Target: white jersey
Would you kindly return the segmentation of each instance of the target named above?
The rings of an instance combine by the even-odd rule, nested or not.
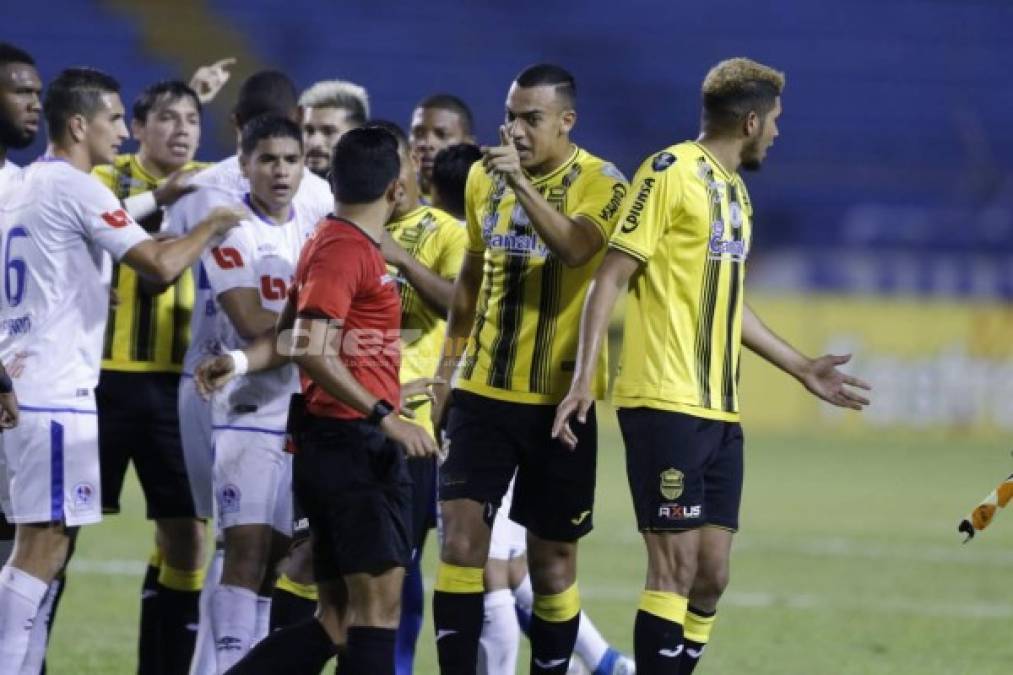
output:
[[[0,206],[0,241],[5,268],[0,309],[0,357],[13,379],[20,403],[38,407],[79,395],[97,386],[109,301],[109,286],[102,280],[101,265],[104,250],[118,260],[133,247],[150,237],[123,209],[113,193],[92,176],[59,159],[43,159],[24,169],[22,178],[4,193]]]
[[[204,254],[203,262],[212,295],[216,298],[229,290],[240,288],[257,289],[262,308],[279,314],[284,307],[302,247],[315,229],[317,218],[303,216],[303,211],[293,206],[290,220],[281,225],[259,217],[244,221],[230,232],[222,243]],[[278,369],[250,374],[235,379],[216,396],[211,416],[214,428],[237,427],[275,431],[284,431],[290,395],[300,390],[297,367],[290,364]],[[218,353],[247,346],[249,342],[240,335],[224,311],[218,311],[208,323],[214,326],[212,351]],[[253,210],[247,197],[246,203]]]
[[[249,191],[249,185],[240,168],[238,156],[232,156],[201,171],[190,180],[191,184],[197,186],[197,190],[181,198],[167,210],[167,232],[180,236],[190,231],[216,207],[238,205]],[[197,365],[209,355],[215,353],[215,318],[220,311],[212,293],[202,264],[199,260],[193,267],[196,290],[190,328],[190,344],[184,358],[183,369],[185,374],[192,374]],[[299,212],[305,214],[307,219],[315,223],[333,211],[334,200],[327,182],[304,168],[303,177],[293,203]]]
[[[21,175],[21,168],[9,160],[6,160],[2,166],[0,166],[0,195],[8,188],[8,186],[12,183]]]

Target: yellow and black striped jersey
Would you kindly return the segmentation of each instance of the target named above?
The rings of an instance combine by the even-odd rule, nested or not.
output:
[[[386,228],[393,238],[423,265],[445,279],[454,279],[458,275],[467,245],[467,235],[463,224],[447,213],[430,206],[420,206],[410,212],[388,223]],[[402,383],[425,377],[432,377],[437,368],[445,334],[446,320],[426,303],[403,278],[397,276],[401,299],[401,323],[402,345],[400,379]],[[428,403],[416,409],[415,422],[429,428],[431,423]],[[398,271],[389,267],[391,274],[396,275]]]
[[[156,297],[142,291],[137,274],[127,266],[114,263],[111,283],[117,299],[110,307],[103,350],[102,369],[132,372],[182,372],[182,362],[189,340],[189,322],[194,300],[194,284],[191,272],[186,270],[174,285]],[[164,180],[153,177],[140,163],[134,153],[117,156],[112,165],[96,166],[92,173],[121,199],[152,190]],[[138,224],[151,233],[160,232],[163,210],[158,209]],[[204,163],[190,162],[184,169],[205,167]]]
[[[729,174],[702,145],[684,141],[647,158],[636,174],[618,227],[608,245],[644,263],[631,280],[626,306],[623,347],[613,396],[616,407],[651,407],[732,422],[739,419],[738,382],[745,264],[751,244],[752,208],[745,185],[738,174]]]
[[[467,391],[503,400],[534,404],[556,404],[564,397],[572,379],[579,334],[579,320],[588,285],[603,256],[605,247],[588,262],[577,268],[568,267],[552,254],[535,231],[526,213],[504,181],[492,179],[478,162],[469,173],[466,189],[466,211],[469,251],[484,255],[483,277],[476,312],[476,319],[458,375],[457,386]],[[582,217],[597,225],[605,242],[609,241],[629,185],[615,166],[575,146],[563,165],[550,174],[529,180],[555,209],[571,218]],[[592,391],[601,398],[606,390],[607,369],[604,348]]]

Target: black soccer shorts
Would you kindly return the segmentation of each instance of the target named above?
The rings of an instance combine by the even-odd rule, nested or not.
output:
[[[359,573],[378,574],[397,566],[405,567],[410,562],[412,538],[412,486],[402,446],[391,440],[376,427],[362,420],[343,420],[307,415],[305,427],[299,436],[298,449],[293,462],[293,484],[295,495],[309,521],[312,538],[315,576],[318,581],[331,581],[346,575]]]
[[[175,518],[194,518],[196,513],[182,449],[177,403],[179,375],[170,373],[139,373],[103,370],[95,392],[98,414],[102,506],[105,513],[119,513],[122,488],[129,463],[133,461],[146,501],[148,519]]]
[[[618,417],[626,449],[627,473],[639,530],[643,532],[676,532],[710,525],[737,531],[743,481],[743,434],[739,423],[712,420],[675,412],[640,407],[619,409]]]
[[[579,443],[572,451],[550,435],[557,406],[516,403],[498,400],[459,390],[453,390],[447,421],[448,455],[439,469],[438,496],[441,501],[466,498],[486,505],[489,525],[516,470],[516,479],[510,518],[539,537],[553,541],[574,541],[592,531],[597,452],[597,430],[594,408],[590,409],[586,424],[570,421]]]

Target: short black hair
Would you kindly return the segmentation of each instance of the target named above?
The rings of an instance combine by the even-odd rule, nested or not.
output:
[[[373,202],[380,198],[393,181],[398,178],[400,171],[400,162],[397,139],[387,130],[376,127],[361,127],[349,131],[342,135],[335,147],[332,158],[331,173],[332,188],[338,201],[347,204],[360,204]]]
[[[439,93],[427,97],[422,100],[416,105],[416,109],[422,109],[431,108],[447,110],[456,113],[461,119],[463,123],[465,133],[468,135],[473,135],[474,119],[472,111],[464,101],[458,97],[447,93]]]
[[[397,124],[391,121],[382,119],[375,119],[368,122],[365,126],[368,128],[377,128],[385,130],[395,137],[398,142],[399,151],[409,152],[409,143],[408,138],[404,130]]]
[[[242,128],[240,145],[242,154],[249,156],[255,151],[260,140],[271,138],[292,138],[298,142],[300,149],[304,146],[300,127],[289,118],[273,114],[265,114],[251,120]]]
[[[36,62],[27,52],[7,42],[0,42],[0,66],[15,63],[25,64],[35,66]]]
[[[557,95],[561,97],[568,108],[575,108],[576,102],[576,84],[573,75],[562,67],[556,65],[543,63],[530,66],[524,69],[515,79],[516,84],[524,88],[539,86],[554,86]]]
[[[82,115],[89,120],[105,106],[101,97],[106,94],[119,93],[120,85],[113,77],[96,69],[83,67],[65,69],[52,81],[46,91],[43,103],[43,109],[49,135],[51,139],[62,139],[66,125],[70,118],[75,115]]]
[[[132,107],[132,119],[144,124],[152,108],[164,97],[170,102],[183,98],[189,98],[194,102],[198,115],[203,111],[198,94],[186,83],[180,80],[164,80],[149,86],[142,91],[135,100]]]
[[[482,158],[481,150],[474,144],[463,143],[447,147],[437,153],[434,159],[432,177],[432,182],[444,204],[445,208],[453,213],[463,213],[465,203],[465,188],[468,175],[473,164]]]
[[[233,113],[237,127],[241,128],[252,119],[264,114],[271,113],[291,118],[295,116],[298,106],[298,96],[295,86],[289,77],[280,71],[272,70],[264,70],[251,75],[241,86],[237,102],[233,109]]]

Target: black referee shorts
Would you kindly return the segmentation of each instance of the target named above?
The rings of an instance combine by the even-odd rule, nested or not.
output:
[[[582,425],[573,420],[571,425],[578,438],[577,449],[571,450],[550,436],[557,406],[516,403],[498,400],[457,389],[453,391],[448,414],[446,433],[450,442],[447,458],[439,469],[439,500],[467,498],[489,506],[487,513],[494,516],[515,472],[516,476],[510,518],[539,537],[554,541],[575,541],[592,530],[597,450],[597,432],[594,408],[589,411],[587,422]]]
[[[147,519],[176,518],[193,518],[196,514],[182,450],[177,403],[177,395],[180,375],[170,373],[139,373],[103,370],[96,391],[98,419],[102,504],[104,513],[119,513],[120,497],[128,465],[132,460],[147,502]]]
[[[713,420],[670,411],[641,407],[619,409],[618,418],[626,450],[627,471],[638,527],[643,532],[676,532],[711,525],[737,531],[743,481],[743,434],[739,423]]]
[[[315,577],[319,581],[329,581],[354,573],[378,574],[397,566],[405,567],[410,562],[412,539],[412,486],[402,446],[391,440],[375,426],[361,420],[343,420],[307,415],[293,462],[293,485],[295,496],[308,519],[312,535]]]

